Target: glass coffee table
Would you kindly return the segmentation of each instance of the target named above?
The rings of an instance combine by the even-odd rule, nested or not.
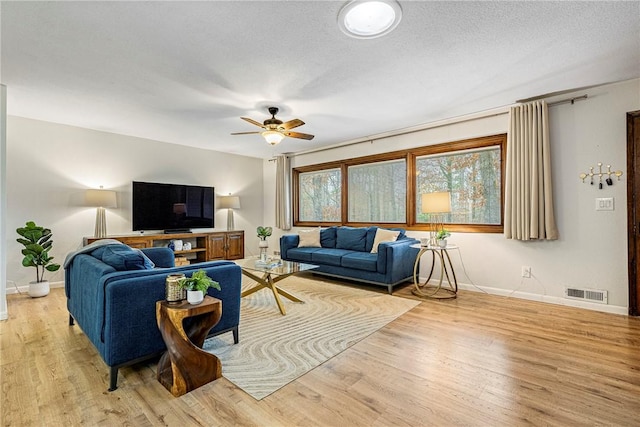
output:
[[[273,293],[275,300],[282,315],[286,315],[286,311],[279,297],[280,295],[292,301],[303,303],[304,301],[275,285],[280,281],[290,276],[301,272],[310,270],[319,267],[314,265],[290,261],[280,260],[271,260],[266,263],[258,263],[259,259],[255,257],[253,258],[247,258],[235,261],[241,268],[244,275],[256,281],[257,285],[242,292],[240,297],[244,297],[254,293],[264,288],[269,288]]]

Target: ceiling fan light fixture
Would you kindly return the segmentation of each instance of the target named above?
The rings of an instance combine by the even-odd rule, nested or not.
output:
[[[281,133],[277,131],[269,130],[261,133],[261,134],[270,145],[276,145],[280,143],[284,138],[285,136]]]
[[[392,31],[399,23],[402,17],[402,10],[398,2],[394,0],[353,0],[345,5],[340,11],[338,17],[338,23],[341,30],[346,34],[355,38],[374,38],[382,36]]]

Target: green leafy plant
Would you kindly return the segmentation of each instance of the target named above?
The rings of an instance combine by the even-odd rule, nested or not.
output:
[[[436,237],[437,240],[443,240],[451,236],[451,233],[445,229],[442,229],[437,232]]]
[[[179,284],[181,288],[192,291],[201,291],[206,294],[209,287],[214,288],[218,290],[221,290],[219,283],[215,281],[208,276],[204,270],[199,270],[194,272],[191,277],[187,277],[180,279]]]
[[[257,228],[257,236],[262,240],[266,240],[266,238],[272,235],[272,227],[266,227],[260,226],[258,227]]]
[[[16,240],[25,247],[21,252],[24,256],[21,264],[25,267],[36,267],[36,282],[41,282],[45,281],[44,276],[45,271],[55,272],[60,268],[59,264],[52,263],[53,257],[49,256],[49,252],[52,247],[52,233],[50,229],[38,226],[32,221],[27,221],[25,227],[17,228],[17,232],[21,237]]]

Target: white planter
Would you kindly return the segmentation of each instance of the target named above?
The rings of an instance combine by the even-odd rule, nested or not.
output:
[[[447,240],[445,239],[440,239],[442,240],[438,240],[438,244],[440,248],[446,248],[447,246]]]
[[[187,293],[187,300],[190,304],[195,305],[200,304],[204,299],[204,293],[201,291],[194,291],[188,290]]]
[[[29,283],[29,289],[28,294],[32,297],[42,297],[48,295],[50,291],[50,285],[48,281],[37,282],[33,281]]]
[[[259,243],[259,248],[268,248],[268,242],[265,240],[260,240]]]

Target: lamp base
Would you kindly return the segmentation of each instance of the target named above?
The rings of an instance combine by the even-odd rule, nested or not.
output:
[[[234,222],[234,216],[233,209],[229,208],[228,210],[227,221],[227,231],[232,231],[235,229]]]
[[[95,238],[103,238],[107,237],[106,222],[106,209],[103,207],[98,207],[96,214],[96,219],[94,235]]]

